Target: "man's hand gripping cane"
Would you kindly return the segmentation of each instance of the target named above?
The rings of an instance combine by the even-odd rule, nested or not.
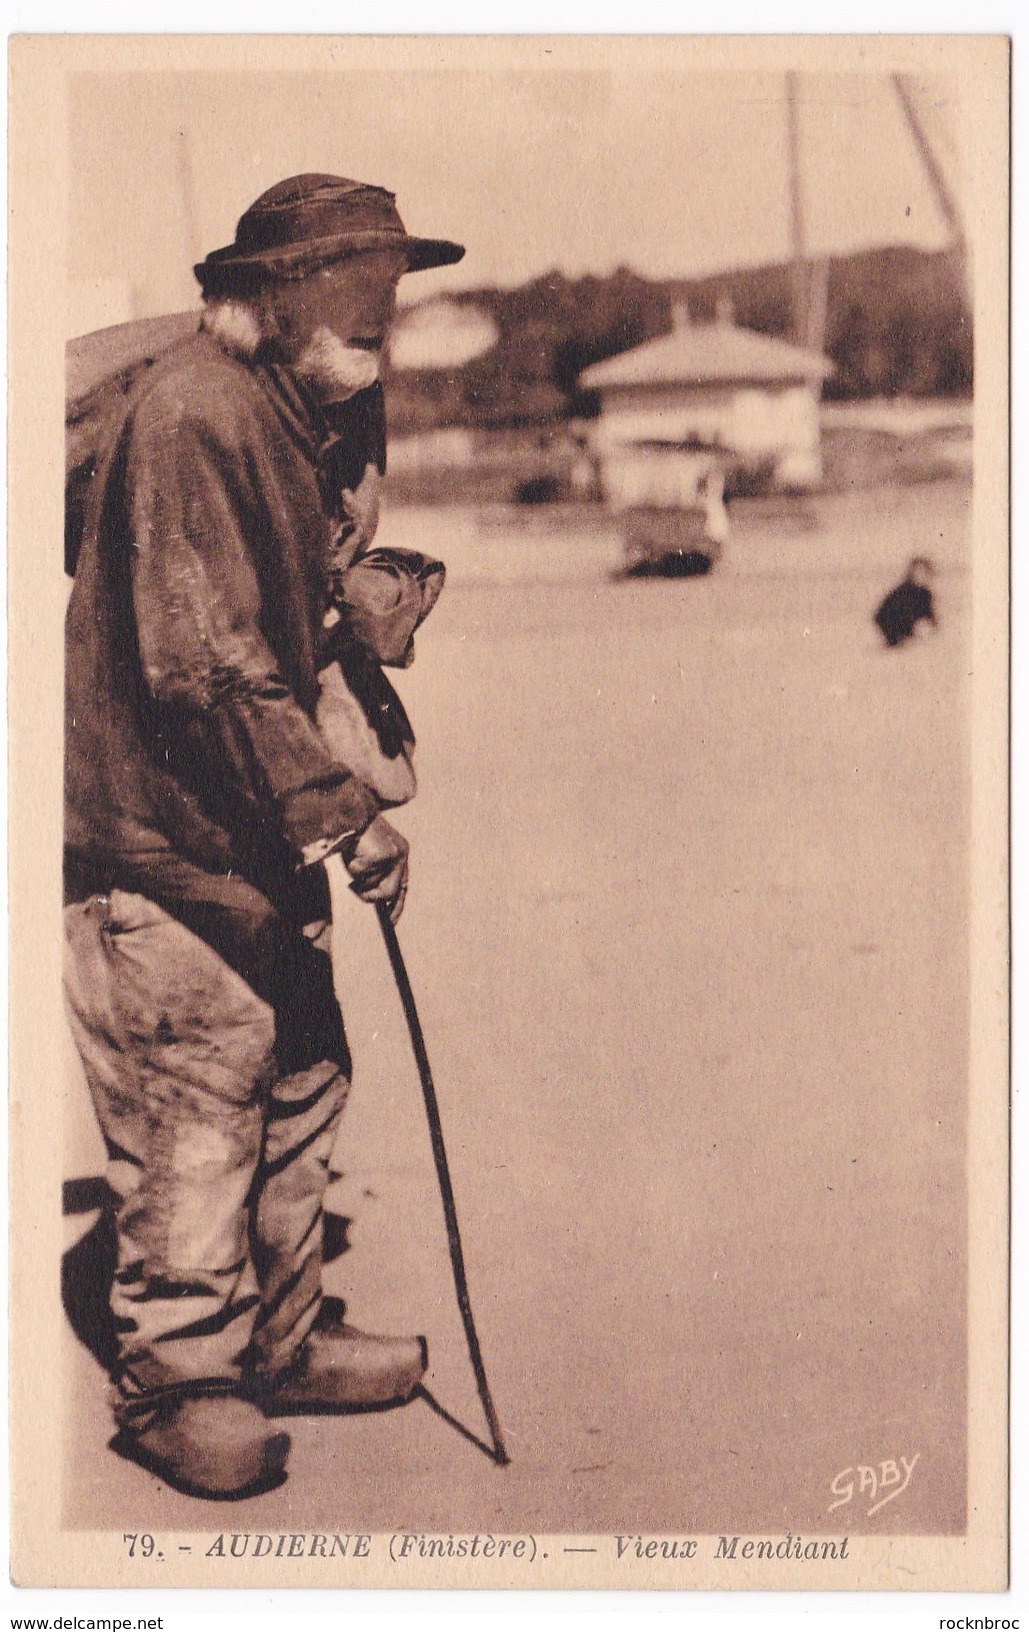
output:
[[[408,841],[380,813],[361,834],[352,852],[344,860],[352,881],[349,888],[364,901],[386,907],[391,923],[396,923],[403,909],[408,886],[409,852]]]

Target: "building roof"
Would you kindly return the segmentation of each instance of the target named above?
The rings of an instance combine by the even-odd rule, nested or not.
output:
[[[671,333],[590,367],[580,376],[580,385],[590,390],[639,385],[672,385],[730,383],[775,384],[822,380],[832,373],[832,363],[821,354],[727,322],[681,325]]]

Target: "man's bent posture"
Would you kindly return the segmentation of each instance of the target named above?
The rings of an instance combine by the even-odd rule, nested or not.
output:
[[[407,883],[407,843],[381,814],[382,802],[318,729],[319,673],[349,638],[345,623],[327,633],[333,589],[370,536],[382,452],[378,362],[402,273],[460,259],[460,245],[408,236],[388,192],[331,176],[303,175],[272,187],[240,219],[235,242],[196,268],[206,304],[200,331],[161,356],[135,387],[91,483],[67,624],[66,986],[72,1023],[110,1158],[110,1179],[119,1198],[117,1263],[111,1299],[120,1352],[112,1397],[123,1448],[184,1489],[215,1497],[260,1487],[282,1475],[290,1440],[267,1419],[277,1414],[404,1401],[416,1390],[427,1363],[423,1339],[371,1337],[333,1319],[322,1305],[322,1200],[351,1070],[326,941],[329,908],[323,858],[340,851],[361,897],[400,913]]]

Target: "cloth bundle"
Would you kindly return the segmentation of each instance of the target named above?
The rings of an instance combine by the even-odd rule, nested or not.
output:
[[[325,620],[325,665],[318,674],[322,688],[316,721],[331,751],[373,791],[384,809],[407,802],[417,790],[413,763],[414,735],[402,702],[383,671],[384,667],[407,668],[414,659],[414,634],[434,606],[444,585],[444,563],[412,550],[372,546],[333,579],[333,604]]]

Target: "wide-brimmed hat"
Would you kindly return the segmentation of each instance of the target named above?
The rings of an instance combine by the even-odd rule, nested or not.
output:
[[[454,263],[465,254],[464,246],[450,241],[412,236],[406,230],[395,205],[395,195],[382,188],[331,175],[305,174],[283,180],[262,194],[239,219],[234,244],[212,252],[193,269],[205,293],[239,273],[268,274],[277,278],[297,278],[358,250],[397,250],[405,255],[409,272]]]

